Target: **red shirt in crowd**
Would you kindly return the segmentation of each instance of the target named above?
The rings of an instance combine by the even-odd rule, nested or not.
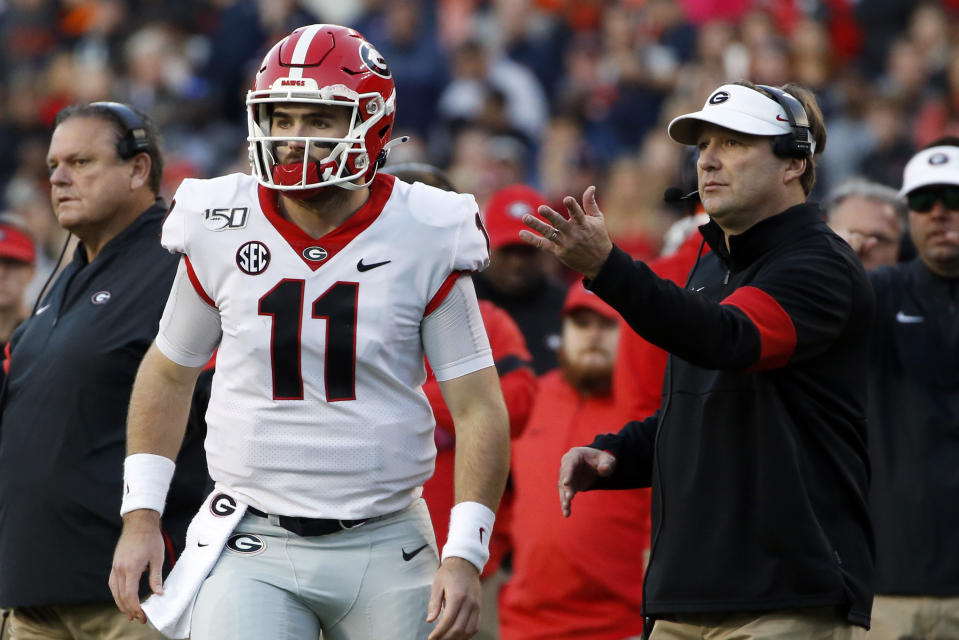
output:
[[[619,640],[642,632],[641,601],[645,558],[649,542],[649,490],[585,492],[575,497],[571,518],[562,517],[557,488],[559,461],[568,448],[590,442],[597,432],[617,431],[625,420],[612,397],[581,397],[564,379],[558,369],[541,376],[538,393],[524,433],[512,443],[512,469],[514,489],[510,538],[513,554],[513,573],[500,595],[500,631],[502,640],[583,640]]]

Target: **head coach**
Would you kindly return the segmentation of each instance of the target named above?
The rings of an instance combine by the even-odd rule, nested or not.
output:
[[[549,223],[527,216],[523,238],[585,275],[589,288],[615,308],[642,337],[670,352],[661,409],[647,420],[630,422],[616,434],[599,435],[589,447],[575,447],[562,458],[559,485],[562,510],[569,515],[574,493],[588,489],[652,486],[652,535],[644,608],[654,639],[715,637],[758,638],[790,637],[861,638],[869,624],[872,595],[872,536],[868,512],[868,466],[865,412],[869,326],[874,303],[869,283],[854,251],[827,227],[820,207],[805,202],[815,180],[815,154],[823,151],[826,135],[821,113],[811,93],[792,85],[778,88],[739,83],[716,88],[699,111],[673,119],[667,133],[679,143],[698,146],[698,191],[711,222],[699,228],[712,250],[693,268],[684,289],[660,278],[611,243],[592,186],[583,194],[583,205],[567,196],[568,219],[545,206],[538,210]]]

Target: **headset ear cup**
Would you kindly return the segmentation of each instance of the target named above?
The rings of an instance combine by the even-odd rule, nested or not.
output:
[[[783,134],[774,138],[773,145],[773,152],[776,157],[785,158],[805,158],[809,156],[808,151],[803,149],[797,142],[795,138],[792,134]]]
[[[787,135],[780,135],[775,137],[773,141],[773,152],[776,157],[782,158],[791,157],[793,154],[793,147],[791,139],[791,135],[785,134]]]

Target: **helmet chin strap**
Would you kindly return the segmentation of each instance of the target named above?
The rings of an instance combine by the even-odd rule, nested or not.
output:
[[[327,181],[338,176],[333,176],[333,166],[338,167],[340,173],[347,164],[348,157],[344,157],[340,163],[335,160],[338,156],[346,156],[350,145],[342,142],[337,144],[327,156],[320,161],[307,161],[304,175],[304,162],[291,163],[285,165],[273,164],[272,172],[273,182],[278,185],[293,186],[306,182],[306,184]],[[301,189],[282,190],[284,196],[299,200],[306,200],[318,194],[321,190],[331,186],[335,186],[350,190],[359,190],[368,187],[373,181],[372,177],[368,181],[358,184],[354,182],[345,182],[334,185],[326,185]],[[391,147],[408,141],[410,136],[402,136],[389,141],[384,145],[379,158],[369,160],[376,164],[373,174],[385,160]]]

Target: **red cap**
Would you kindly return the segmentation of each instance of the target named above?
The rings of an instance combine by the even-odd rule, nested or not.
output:
[[[484,223],[490,239],[490,249],[495,250],[511,244],[524,244],[519,235],[519,230],[528,229],[521,219],[527,214],[535,215],[539,206],[548,204],[546,198],[533,188],[520,184],[515,184],[500,189],[492,195],[486,207]]]
[[[20,261],[29,264],[33,264],[35,259],[35,245],[32,239],[28,234],[14,226],[4,223],[0,223],[0,258],[10,259]]]
[[[573,311],[577,309],[585,308],[595,312],[607,318],[615,320],[619,318],[619,314],[610,306],[602,300],[594,293],[586,289],[583,285],[581,281],[577,281],[570,287],[563,305],[562,314],[564,317]]]

